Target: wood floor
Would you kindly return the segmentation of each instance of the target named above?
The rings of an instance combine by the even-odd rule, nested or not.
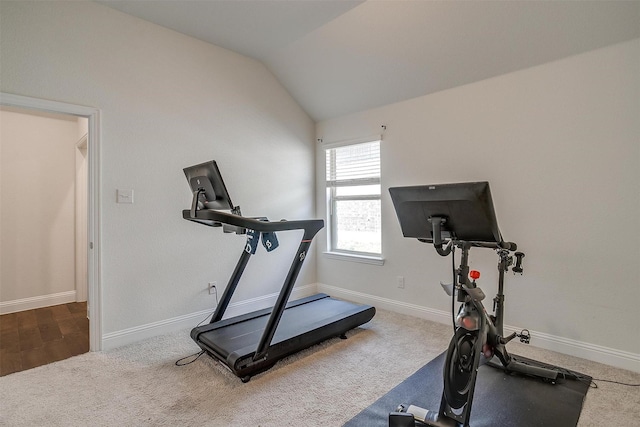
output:
[[[0,376],[6,375],[65,359],[89,351],[89,325],[86,302],[82,303],[71,303],[14,313],[0,315]]]

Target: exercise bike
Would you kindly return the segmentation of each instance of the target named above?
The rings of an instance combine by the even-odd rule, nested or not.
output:
[[[554,384],[561,372],[538,362],[510,355],[506,348],[506,344],[517,337],[524,343],[529,343],[531,337],[527,329],[504,337],[503,325],[504,315],[504,276],[511,266],[514,273],[522,274],[524,253],[517,251],[516,243],[504,242],[498,228],[488,182],[390,188],[390,192],[405,237],[415,237],[421,242],[432,243],[437,253],[442,256],[452,255],[455,267],[455,249],[461,250],[460,266],[455,271],[454,283],[450,285],[441,284],[452,300],[452,313],[455,313],[455,301],[461,304],[454,321],[455,331],[447,350],[443,370],[444,385],[439,411],[434,411],[403,403],[393,412],[389,414],[389,427],[413,427],[416,423],[438,427],[468,427],[469,423],[478,368],[484,364],[503,369],[509,373],[517,373],[538,378]],[[495,250],[498,256],[498,290],[493,302],[493,315],[488,314],[482,302],[487,297],[475,281],[480,277],[480,272],[469,269],[469,253],[471,248],[489,248]]]

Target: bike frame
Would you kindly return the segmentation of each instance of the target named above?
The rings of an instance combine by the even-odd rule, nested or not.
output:
[[[454,335],[447,350],[443,373],[444,387],[439,412],[401,404],[395,412],[389,414],[389,423],[391,427],[413,426],[415,421],[435,427],[468,427],[478,368],[483,364],[535,377],[555,384],[561,368],[552,368],[539,362],[510,355],[506,349],[506,343],[519,336],[522,342],[528,343],[530,336],[527,330],[504,337],[504,276],[511,266],[514,273],[523,273],[522,262],[524,254],[516,251],[518,245],[503,240],[498,228],[487,182],[406,187],[397,187],[389,189],[404,236],[417,239],[425,243],[431,243],[438,254],[444,257],[461,249],[461,260],[452,285],[441,285],[452,298],[452,312],[456,301],[461,304],[454,321]],[[474,280],[469,280],[469,250],[474,247],[489,248],[497,251],[499,276],[497,293],[493,300],[493,315],[488,314],[482,302],[486,297],[482,289],[477,286],[475,280],[479,275],[473,274]]]
[[[502,368],[508,372],[515,372],[539,378],[554,383],[558,375],[556,370],[517,360],[507,352],[506,344],[518,335],[528,343],[529,335],[513,333],[506,337],[503,336],[504,309],[504,274],[513,264],[513,256],[509,250],[502,248],[500,244],[479,242],[451,241],[445,249],[439,248],[438,254],[445,256],[458,248],[462,251],[460,265],[456,271],[457,279],[454,292],[451,296],[461,303],[455,322],[455,333],[447,352],[443,375],[445,379],[439,412],[427,410],[421,407],[400,405],[398,412],[390,414],[390,426],[399,425],[406,416],[427,425],[437,427],[469,427],[469,423],[478,369],[483,364]],[[474,281],[469,280],[469,252],[472,247],[481,247],[495,249],[499,258],[498,266],[499,274],[497,295],[493,298],[495,315],[489,315],[482,302],[487,297]],[[464,387],[465,395],[451,397],[451,392],[447,390],[451,385],[446,376],[463,370],[468,374],[468,380]],[[472,363],[460,354],[459,341],[468,337],[473,340]],[[516,273],[522,273],[522,263],[523,253],[516,252],[517,263],[512,270]],[[500,363],[493,361],[496,356]],[[508,244],[515,249],[516,244]]]
[[[457,338],[460,334],[460,330],[477,333],[472,355],[474,359],[470,372],[471,377],[468,384],[468,391],[466,402],[462,407],[454,408],[446,397],[447,391],[443,392],[439,413],[455,421],[460,425],[468,427],[478,367],[488,362],[495,354],[505,367],[510,363],[510,357],[504,345],[516,335],[503,339],[504,293],[504,274],[513,263],[513,259],[508,250],[499,248],[498,245],[474,243],[459,241],[452,244],[462,250],[460,266],[457,271],[457,282],[455,288],[457,295],[457,301],[462,303],[455,320],[455,333],[453,341],[456,346],[456,356],[460,357]],[[469,280],[469,267],[468,260],[471,247],[489,247],[497,250],[499,258],[498,268],[499,272],[498,291],[494,299],[494,317],[488,314],[482,302],[485,297],[484,291],[476,285],[475,280]],[[453,363],[449,358],[453,356],[449,354],[445,368],[444,375],[448,375],[446,371],[451,368],[448,364]]]

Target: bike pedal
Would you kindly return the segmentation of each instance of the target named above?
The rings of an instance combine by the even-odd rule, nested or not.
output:
[[[531,338],[530,333],[527,329],[523,329],[520,333],[521,334],[517,334],[517,335],[522,343],[527,344],[529,344]]]

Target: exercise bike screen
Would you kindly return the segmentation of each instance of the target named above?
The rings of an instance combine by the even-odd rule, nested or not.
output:
[[[474,242],[501,243],[502,239],[498,226],[488,181],[464,183],[442,184],[390,188],[389,190],[401,227],[403,235],[410,238],[417,238],[433,244],[433,232],[429,218],[440,217],[446,220],[442,227],[442,239],[452,239]]]

